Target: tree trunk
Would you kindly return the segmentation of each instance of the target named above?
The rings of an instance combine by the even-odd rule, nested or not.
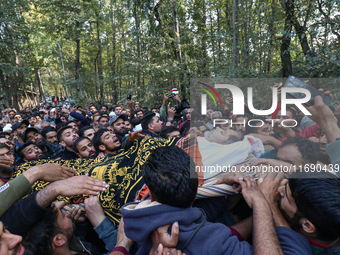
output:
[[[177,0],[173,0],[172,8],[173,12],[172,14],[173,18],[173,32],[175,40],[176,56],[178,63],[179,61],[180,67],[180,74],[179,76],[180,88],[182,95],[182,99],[185,99],[186,97],[185,89],[184,84],[184,77],[182,61],[182,55],[181,50],[180,37],[179,26],[177,16]]]
[[[282,76],[284,77],[288,77],[288,76],[293,74],[292,69],[292,65],[290,52],[291,34],[294,16],[294,5],[291,0],[288,0],[283,3],[284,2],[280,2],[282,3],[285,10],[285,17],[286,15],[284,29],[285,33],[283,36],[281,45],[281,49],[280,56],[281,54],[282,72]]]
[[[141,55],[140,44],[140,24],[138,15],[137,4],[138,1],[135,0],[134,5],[134,17],[135,21],[136,37],[137,55],[138,60],[137,69],[137,88],[140,88],[140,59]]]
[[[237,15],[238,7],[238,0],[233,0],[233,13],[232,17],[233,31],[233,50],[232,69],[232,73],[233,77],[236,77],[236,73],[238,62],[238,19]]]
[[[2,101],[8,108],[11,103],[10,100],[10,96],[7,84],[6,84],[3,73],[1,67],[0,70],[0,80],[2,88],[2,92],[3,96]]]
[[[115,103],[118,101],[118,97],[117,93],[115,76],[116,74],[116,33],[115,14],[115,10],[113,7],[112,2],[111,0],[112,20],[111,18],[112,26],[112,52],[113,50],[112,57],[111,71],[112,79],[112,89],[113,103]]]
[[[97,22],[96,20],[97,28],[97,34],[98,52],[98,73],[100,88],[100,103],[101,107],[103,105],[103,101],[104,95],[103,96],[104,90],[103,91],[104,81],[102,65],[102,54],[101,45],[100,34],[99,21],[99,17],[98,13],[96,14],[97,18]]]
[[[249,48],[248,31],[248,4],[247,0],[241,0],[241,2],[242,10],[244,15],[243,19],[244,35],[244,63],[247,70],[248,68],[249,52]]]

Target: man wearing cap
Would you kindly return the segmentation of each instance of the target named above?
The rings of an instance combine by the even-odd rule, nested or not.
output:
[[[117,115],[112,118],[111,118],[109,122],[109,126],[113,126],[114,130],[114,132],[117,136],[117,137],[121,143],[122,141],[122,140],[125,136],[127,133],[126,127],[125,125],[125,121],[129,120],[128,119],[126,115]]]
[[[24,142],[31,141],[41,149],[43,153],[43,158],[48,159],[57,159],[61,157],[63,153],[64,149],[64,147],[58,144],[54,144],[47,142],[41,134],[34,128],[27,128],[23,136],[24,140]]]
[[[20,146],[24,144],[24,142],[23,137],[22,137],[26,130],[29,124],[30,123],[26,120],[22,120],[24,121],[18,122],[12,126],[12,130],[14,134],[15,131],[18,135],[18,141],[16,141],[15,146],[19,148]]]
[[[159,137],[159,135],[162,129],[162,122],[161,122],[159,117],[154,113],[148,113],[143,117],[142,122],[142,126],[143,130],[147,130],[152,133],[152,137]]]

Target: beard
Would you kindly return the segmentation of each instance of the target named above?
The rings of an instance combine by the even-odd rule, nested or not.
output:
[[[127,130],[123,131],[120,131],[116,129],[114,129],[114,133],[117,135],[121,136],[123,139],[127,133],[128,135],[128,131]]]
[[[10,167],[8,168],[0,167],[0,174],[5,173],[10,173],[15,170],[15,166],[14,165],[10,165]]]

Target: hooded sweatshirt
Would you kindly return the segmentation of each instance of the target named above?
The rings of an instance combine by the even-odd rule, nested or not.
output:
[[[253,254],[253,248],[247,241],[239,241],[237,236],[232,235],[231,230],[223,224],[217,223],[212,223],[205,221],[205,216],[201,210],[197,208],[179,208],[146,200],[139,203],[130,203],[123,206],[121,212],[124,219],[124,228],[126,236],[136,242],[140,246],[136,254],[149,254],[152,244],[149,235],[152,231],[162,226],[173,223],[177,221],[179,224],[179,236],[178,243],[176,248],[181,250],[187,254],[197,254],[216,255],[223,254],[234,255]],[[185,244],[193,234],[192,239],[186,248],[182,249]],[[193,233],[197,230],[196,234]],[[204,222],[201,227],[202,222]]]

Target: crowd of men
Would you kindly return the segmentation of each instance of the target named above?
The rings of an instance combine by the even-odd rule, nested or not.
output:
[[[305,107],[313,115],[305,117],[299,109],[288,105],[285,116],[279,106],[271,116],[253,116],[245,105],[245,115],[233,115],[232,98],[226,98],[223,109],[208,109],[205,115],[177,95],[164,94],[162,106],[150,109],[128,99],[125,104],[110,107],[105,105],[97,106],[91,103],[87,107],[50,104],[19,110],[8,108],[1,112],[0,129],[0,254],[186,254],[290,254],[340,254],[340,180],[338,176],[340,159],[340,105],[336,108],[325,106],[321,97],[315,97],[313,106]],[[77,170],[56,163],[34,164],[36,160],[65,161],[114,158],[133,149],[135,142],[144,139],[174,141],[175,146],[158,147],[152,151],[142,166],[143,187],[137,195],[135,201],[127,199],[118,209],[122,217],[118,228],[106,214],[97,197],[109,187],[104,181],[87,175],[78,175]],[[230,166],[230,161],[237,171],[215,172],[197,171],[198,164],[203,168],[216,163]],[[204,187],[229,187],[229,193],[202,197],[197,196]],[[67,204],[57,198],[84,195],[85,199],[78,203]],[[15,173],[28,162],[33,165],[19,176]],[[32,190],[32,186],[39,181],[48,182],[47,186]],[[188,151],[179,146],[191,141]]]

